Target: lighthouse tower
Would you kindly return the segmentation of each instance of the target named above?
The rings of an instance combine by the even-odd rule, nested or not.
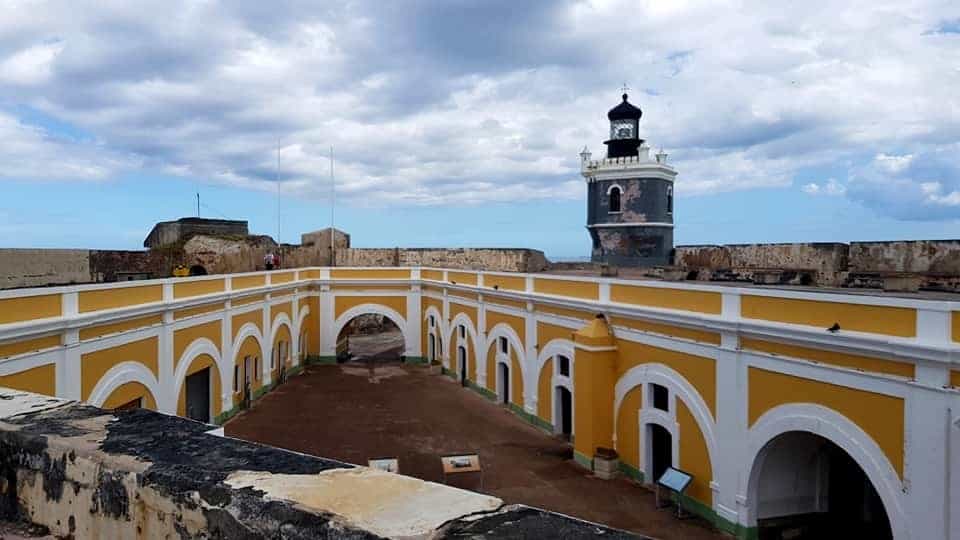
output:
[[[591,261],[620,266],[654,266],[670,264],[673,247],[674,209],[673,185],[677,172],[667,164],[667,155],[661,151],[651,158],[650,147],[637,134],[642,111],[628,101],[628,95],[624,93],[620,104],[609,111],[610,137],[604,143],[607,147],[606,159],[594,160],[586,146],[581,153],[581,171],[587,183],[587,225],[592,241]]]

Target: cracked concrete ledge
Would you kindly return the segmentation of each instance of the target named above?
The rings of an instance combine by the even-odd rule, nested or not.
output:
[[[408,477],[211,434],[209,425],[141,409],[114,413],[74,402],[0,388],[0,520],[22,520],[46,526],[53,535],[77,538],[190,538],[243,539],[280,538],[292,539],[455,538],[638,538],[632,534],[525,506],[506,506],[497,498]]]

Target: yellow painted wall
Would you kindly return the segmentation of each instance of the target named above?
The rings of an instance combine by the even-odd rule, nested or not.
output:
[[[462,313],[470,319],[470,326],[475,330],[477,330],[476,321],[478,320],[477,311],[475,307],[459,304],[454,302],[450,302],[450,318],[452,322],[456,318],[458,314]]]
[[[904,457],[904,401],[899,398],[773,372],[754,367],[748,369],[749,409],[749,422],[751,426],[767,411],[777,406],[790,403],[814,403],[830,408],[846,417],[862,428],[882,449],[894,468],[902,478]]]
[[[81,399],[85,401],[89,398],[93,389],[107,371],[117,364],[127,361],[133,361],[143,363],[156,377],[158,373],[158,337],[149,338],[81,355]]]
[[[448,271],[447,276],[448,281],[461,285],[476,285],[478,281],[478,278],[476,273]]]
[[[61,295],[57,294],[43,295],[4,299],[0,300],[0,324],[48,318],[61,316]]]
[[[292,302],[286,302],[270,306],[270,320],[275,321],[280,313],[286,314],[288,318],[292,321]]]
[[[321,274],[320,271],[321,270],[314,269],[310,270],[299,270],[299,276],[300,280],[319,279]]]
[[[952,340],[956,342],[960,342],[960,312],[952,312],[951,316],[952,332]]]
[[[295,271],[289,271],[287,272],[274,272],[270,274],[271,284],[279,284],[288,283],[294,281],[295,277]]]
[[[595,282],[538,278],[534,278],[534,291],[538,293],[545,294],[593,300],[599,300],[599,284]]]
[[[642,405],[642,385],[637,385],[627,392],[621,402],[616,421],[616,447],[621,461],[638,470],[641,466],[639,452],[639,411]]]
[[[204,338],[210,339],[219,350],[221,342],[221,321],[217,320],[206,323],[177,330],[173,333],[173,361],[175,370],[180,359],[187,347],[197,339]]]
[[[950,383],[952,387],[960,388],[960,371],[956,370],[952,370],[950,376]]]
[[[542,322],[537,322],[537,329],[538,353],[552,341],[556,339],[560,339],[568,341],[572,345],[574,330]]]
[[[174,312],[174,320],[179,320],[184,318],[196,316],[221,310],[223,309],[224,305],[223,303],[214,303],[187,309],[179,310]]]
[[[616,351],[592,351],[578,349],[573,367],[576,390],[574,397],[574,450],[590,459],[598,447],[609,448],[613,446],[614,423]]]
[[[233,307],[237,307],[265,301],[267,297],[263,294],[255,294],[233,299],[231,303]]]
[[[709,486],[713,476],[712,466],[705,438],[698,425],[693,415],[681,399],[677,399],[677,420],[679,427],[679,465],[681,469],[692,474],[693,478],[686,492],[687,495],[703,503],[708,507],[712,507],[712,491]]]
[[[484,285],[491,288],[496,287],[503,290],[524,291],[526,287],[526,278],[523,276],[516,276],[496,275],[484,274]]]
[[[141,399],[141,407],[146,409],[153,410],[157,409],[155,398],[146,386],[138,382],[133,381],[123,384],[115,389],[105,401],[102,405],[102,409],[114,409],[137,399]]]
[[[234,365],[239,367],[239,379],[238,391],[233,392],[233,400],[234,406],[239,404],[242,396],[244,369],[244,358],[249,355],[251,358],[260,357],[261,362],[265,361],[261,353],[260,344],[254,336],[248,336],[236,350],[234,360]],[[251,385],[251,393],[260,388],[262,382],[259,371],[252,374]],[[256,371],[256,363],[252,361],[251,368]]]
[[[38,338],[8,342],[0,344],[0,358],[5,358],[17,355],[58,347],[61,343],[61,339],[59,334],[55,334]]]
[[[438,270],[425,270],[421,270],[421,279],[427,280],[442,281],[443,279],[443,272]]]
[[[56,396],[56,371],[55,364],[47,364],[0,377],[0,386],[6,387],[18,390],[36,393],[51,396]]]
[[[225,279],[203,279],[205,280],[178,281],[174,283],[174,298],[176,299],[218,293],[225,291]]]
[[[492,346],[487,349],[486,373],[486,388],[495,394],[497,389],[496,384],[496,348]]]
[[[720,314],[722,306],[722,297],[720,293],[716,292],[637,286],[617,284],[611,284],[611,298],[612,302],[697,312],[711,314]]]
[[[232,290],[239,290],[257,287],[261,287],[265,285],[265,275],[261,274],[255,275],[236,276],[232,277]]]
[[[154,315],[152,316],[142,317],[111,324],[82,328],[79,331],[79,339],[83,341],[103,336],[132,330],[162,324],[162,315]]]
[[[617,367],[617,378],[621,377],[626,371],[635,366],[646,363],[658,363],[666,365],[681,374],[698,392],[715,417],[716,413],[716,373],[715,360],[708,358],[683,353],[632,342],[621,339],[617,341],[619,352],[619,359]]]
[[[818,349],[797,346],[743,337],[741,343],[741,349],[775,354],[779,356],[809,360],[831,365],[864,371],[898,376],[913,379],[915,375],[915,366],[908,363]]]
[[[378,268],[376,269],[330,269],[331,279],[410,279],[410,269],[388,269]],[[430,279],[441,279],[439,278],[427,278]]]
[[[121,287],[107,289],[84,291],[78,292],[78,308],[80,313],[119,308],[129,306],[140,305],[162,301],[162,284],[141,286]]]
[[[318,355],[321,349],[320,336],[320,331],[318,322],[319,306],[319,299],[316,297],[309,297],[301,300],[309,307],[309,314],[305,317],[300,329],[302,334],[305,330],[307,334],[307,340],[305,350],[306,355]]]
[[[373,295],[386,291],[408,291],[411,289],[409,285],[404,284],[398,285],[381,284],[369,284],[365,285],[361,284],[351,284],[331,285],[329,290],[338,292],[345,291],[358,291]]]
[[[741,312],[743,317],[826,328],[830,327],[836,322],[844,330],[873,333],[903,337],[914,337],[916,333],[916,310],[908,308],[862,305],[847,303],[742,295],[741,300]]]
[[[721,337],[720,333],[681,327],[622,317],[611,317],[611,324],[618,326],[623,326],[640,331],[658,334],[710,344],[719,345],[721,341]]]
[[[406,318],[406,296],[335,296],[335,318],[340,317],[343,313],[351,308],[359,305],[368,303],[377,304],[388,307],[399,313],[402,317]]]
[[[499,305],[508,307],[512,307],[516,309],[525,310],[526,308],[526,303],[524,302],[486,294],[484,298],[485,303]]]
[[[535,308],[537,312],[552,314],[565,317],[575,318],[585,322],[593,318],[598,314],[585,311],[555,307],[542,304],[536,304]]]
[[[511,350],[511,365],[510,369],[511,389],[512,396],[511,403],[522,408],[523,406],[523,401],[524,389],[522,372],[518,357],[518,351]]]
[[[210,399],[214,416],[219,415],[222,411],[221,403],[222,385],[219,372],[213,358],[206,354],[201,354],[191,360],[185,376],[192,375],[205,369],[210,368],[211,392]],[[177,410],[177,414],[182,417],[186,417],[186,382],[185,378],[181,385],[178,397]]]
[[[233,316],[231,321],[232,323],[232,334],[234,340],[245,323],[254,323],[263,335],[263,321],[262,319],[263,315],[262,310],[256,309],[251,311]]]
[[[272,352],[279,350],[278,345],[280,341],[285,341],[289,344],[287,346],[288,354],[286,360],[286,364],[290,366],[295,352],[292,348],[293,346],[290,331],[290,329],[285,323],[279,327],[272,345],[271,356],[275,353]],[[275,363],[272,371],[274,374],[272,378],[275,380],[281,364],[279,361]],[[268,356],[267,363],[269,364],[270,359]]]
[[[538,397],[537,416],[544,420],[549,421],[552,419],[552,406],[553,390],[552,386],[553,364],[553,358],[547,360],[541,370],[538,380]]]
[[[516,332],[520,339],[522,344],[526,343],[525,330],[525,323],[523,318],[492,311],[486,311],[486,331],[489,332],[496,324],[504,323],[508,325]],[[511,344],[511,350],[515,347]]]

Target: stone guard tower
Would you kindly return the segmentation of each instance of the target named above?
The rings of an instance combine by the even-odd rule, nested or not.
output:
[[[610,138],[603,143],[607,146],[607,158],[593,161],[586,146],[581,153],[581,171],[588,185],[587,212],[587,225],[592,241],[591,261],[621,266],[653,266],[669,264],[673,247],[673,186],[677,172],[666,163],[667,155],[661,152],[650,158],[650,148],[638,135],[638,124],[643,111],[628,102],[628,94],[623,94],[621,103],[609,111]]]

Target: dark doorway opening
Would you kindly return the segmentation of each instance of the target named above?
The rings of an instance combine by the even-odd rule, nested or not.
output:
[[[457,355],[458,367],[458,375],[461,386],[467,386],[467,367],[466,350],[464,346],[459,346]]]
[[[500,402],[504,404],[509,404],[510,386],[510,371],[508,366],[504,363],[498,363],[497,368],[499,387],[500,392],[499,393]]]
[[[189,268],[189,276],[204,276],[208,274],[205,268],[201,265],[194,265]]]
[[[572,393],[565,387],[557,387],[557,396],[559,419],[557,427],[560,435],[569,440],[572,434]]]
[[[672,437],[669,431],[665,428],[656,424],[648,424],[648,439],[650,443],[651,467],[652,477],[650,482],[655,482],[662,476],[666,469],[673,466],[672,461]]]
[[[436,337],[431,333],[428,337],[428,358],[431,363],[436,361]]]
[[[760,540],[835,538],[865,538],[889,540],[893,537],[887,514],[879,495],[867,476],[854,459],[835,443],[817,435],[805,432],[787,432],[768,443],[758,458],[759,474],[756,489],[758,536]]]
[[[205,423],[210,423],[210,369],[206,368],[186,377],[186,409],[187,417],[194,420]]]

